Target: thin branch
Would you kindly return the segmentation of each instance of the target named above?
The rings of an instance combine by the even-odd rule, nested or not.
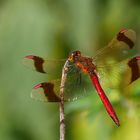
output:
[[[64,101],[61,100],[60,105],[60,140],[65,140],[65,122],[64,109]]]
[[[60,110],[60,140],[65,140],[65,121],[64,106],[64,88],[67,76],[67,74],[69,70],[68,65],[69,65],[69,61],[67,60],[65,63],[65,64],[62,71],[62,75],[60,89],[60,96],[61,98],[59,112]]]

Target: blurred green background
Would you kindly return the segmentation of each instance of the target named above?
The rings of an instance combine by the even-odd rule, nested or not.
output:
[[[49,58],[66,58],[71,51],[76,50],[81,50],[85,55],[93,56],[96,52],[96,50],[106,45],[119,30],[123,28],[131,28],[135,30],[137,34],[136,50],[140,53],[140,4],[139,0],[80,0],[4,0],[0,0],[0,140],[59,140],[59,119],[58,104],[33,101],[30,97],[30,92],[33,86],[41,82],[46,80],[45,76],[32,71],[23,66],[21,59],[25,56],[32,54],[42,56]],[[140,98],[140,80],[137,80],[133,85],[126,90],[122,91],[114,90],[113,93],[107,94],[112,102],[121,122],[121,126],[118,128],[110,118],[106,112],[97,94],[93,90],[93,95],[83,99],[70,103],[66,103],[65,109],[66,115],[66,140],[121,140],[140,140],[140,106],[139,102]]]

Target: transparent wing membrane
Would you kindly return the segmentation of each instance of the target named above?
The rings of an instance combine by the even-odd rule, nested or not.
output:
[[[133,61],[132,63],[134,64],[133,67],[136,67],[136,65],[133,59],[135,58],[129,58],[133,53],[133,49],[136,39],[136,34],[133,30],[129,29],[127,30],[121,30],[112,40],[107,46],[97,52],[97,54],[93,58],[93,62],[96,66],[96,68],[98,75],[99,75],[102,86],[106,87],[115,88],[119,88],[120,85],[119,85],[123,78],[124,79],[126,75],[127,72],[127,74],[128,80],[124,82],[124,86],[128,85],[130,82],[135,80],[131,80],[132,72],[132,68],[128,65],[129,61]],[[134,71],[133,74],[134,76]]]
[[[127,30],[121,30],[112,40],[107,46],[97,52],[97,56],[96,54],[94,58],[93,56],[93,63],[94,63],[98,66],[111,65],[119,62],[129,57],[130,57],[131,54],[135,43],[136,38],[136,34],[133,30],[129,29]]]
[[[29,55],[31,56],[26,56],[23,61],[24,64],[28,67],[36,71],[41,73],[45,73],[53,75],[53,77],[57,78],[61,78],[59,79],[50,81],[42,83],[39,84],[34,87],[31,94],[31,97],[37,100],[44,101],[55,102],[59,102],[60,100],[60,89],[62,70],[66,60],[50,60],[35,56]],[[89,76],[82,74],[80,70],[73,64],[71,64],[70,67],[70,69],[68,73],[67,78],[64,89],[64,97],[65,101],[69,101],[74,100],[80,97],[84,96],[84,95],[87,90],[85,86],[85,85],[88,86],[85,83],[86,79],[84,78]],[[86,94],[88,94],[87,92]]]
[[[66,82],[64,88],[64,100],[67,101],[73,101],[83,97],[87,96],[92,93],[87,91],[90,91],[92,88],[92,86],[88,77],[88,75],[86,75],[79,73],[80,74],[75,74],[71,75],[71,74],[67,77]],[[46,82],[39,84],[33,88],[31,95],[32,98],[38,100],[42,101],[55,102],[59,102],[60,100],[60,89],[61,81],[59,78],[58,80],[54,80],[47,82]]]
[[[97,72],[100,78],[101,85],[106,88],[108,87],[111,88],[122,88],[127,86],[136,80],[140,77],[140,58],[138,55],[137,57],[129,58],[120,62],[121,63],[118,63],[112,66],[110,65],[102,67],[98,67],[97,70]]]
[[[29,68],[31,68],[31,69],[41,73],[45,73],[50,74],[55,76],[55,78],[60,78],[62,71],[64,65],[66,60],[64,59],[54,60],[56,59],[52,60],[54,59],[47,59],[37,56],[30,55],[25,57],[24,57],[23,61],[24,65],[25,65]]]
[[[60,100],[60,99],[58,95],[57,96],[58,92],[56,88],[60,88],[59,87],[60,82],[58,81],[55,81],[51,82],[47,82],[41,83],[35,86],[33,89],[31,93],[31,98],[36,99],[34,100],[42,101],[55,102],[59,102]]]
[[[85,74],[81,73],[80,73],[76,75],[72,77],[73,76],[68,76],[68,77],[65,84],[64,93],[64,97],[66,101],[73,101],[78,99],[89,95],[90,93],[89,91],[93,89],[92,84],[91,86],[91,81],[89,80],[89,76]]]

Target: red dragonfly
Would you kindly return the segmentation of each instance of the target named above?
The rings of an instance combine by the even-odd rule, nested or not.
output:
[[[24,63],[29,67],[30,67],[38,72],[52,74],[56,78],[57,76],[58,80],[52,80],[48,82],[41,83],[35,86],[32,91],[31,97],[39,100],[53,102],[60,102],[61,100],[60,91],[63,86],[64,92],[64,101],[69,101],[77,99],[82,96],[88,94],[87,90],[89,89],[89,85],[94,86],[100,98],[108,113],[114,122],[119,126],[120,124],[119,120],[114,110],[101,85],[102,85],[101,81],[103,81],[103,84],[111,80],[109,76],[113,73],[111,71],[112,67],[115,70],[114,77],[117,77],[120,73],[119,77],[123,78],[123,75],[125,78],[127,73],[127,79],[125,84],[130,84],[136,80],[140,77],[140,56],[136,56],[131,58],[129,58],[134,46],[136,38],[136,34],[133,30],[129,29],[123,29],[117,34],[107,46],[102,49],[93,57],[83,56],[80,51],[74,51],[69,55],[68,59],[56,60],[51,60],[42,58],[38,56],[31,55],[24,57]],[[62,74],[62,79],[65,74],[66,74],[65,80],[64,84],[60,79]],[[115,82],[113,77],[112,83]],[[91,93],[91,89],[90,91],[89,93]]]

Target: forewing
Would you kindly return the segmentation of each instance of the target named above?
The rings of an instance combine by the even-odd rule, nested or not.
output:
[[[56,75],[61,75],[62,71],[62,69],[66,60],[65,59],[53,60],[46,59],[38,56],[30,55],[25,57],[24,56],[23,62],[26,66],[38,72],[43,73],[51,74]]]
[[[111,65],[119,62],[129,57],[132,52],[132,50],[134,46],[136,38],[136,35],[135,31],[134,31],[130,29],[123,29],[125,30],[121,30],[112,40],[107,46],[97,52],[96,56],[93,59],[93,63],[95,63],[97,67],[100,66],[107,65]]]

